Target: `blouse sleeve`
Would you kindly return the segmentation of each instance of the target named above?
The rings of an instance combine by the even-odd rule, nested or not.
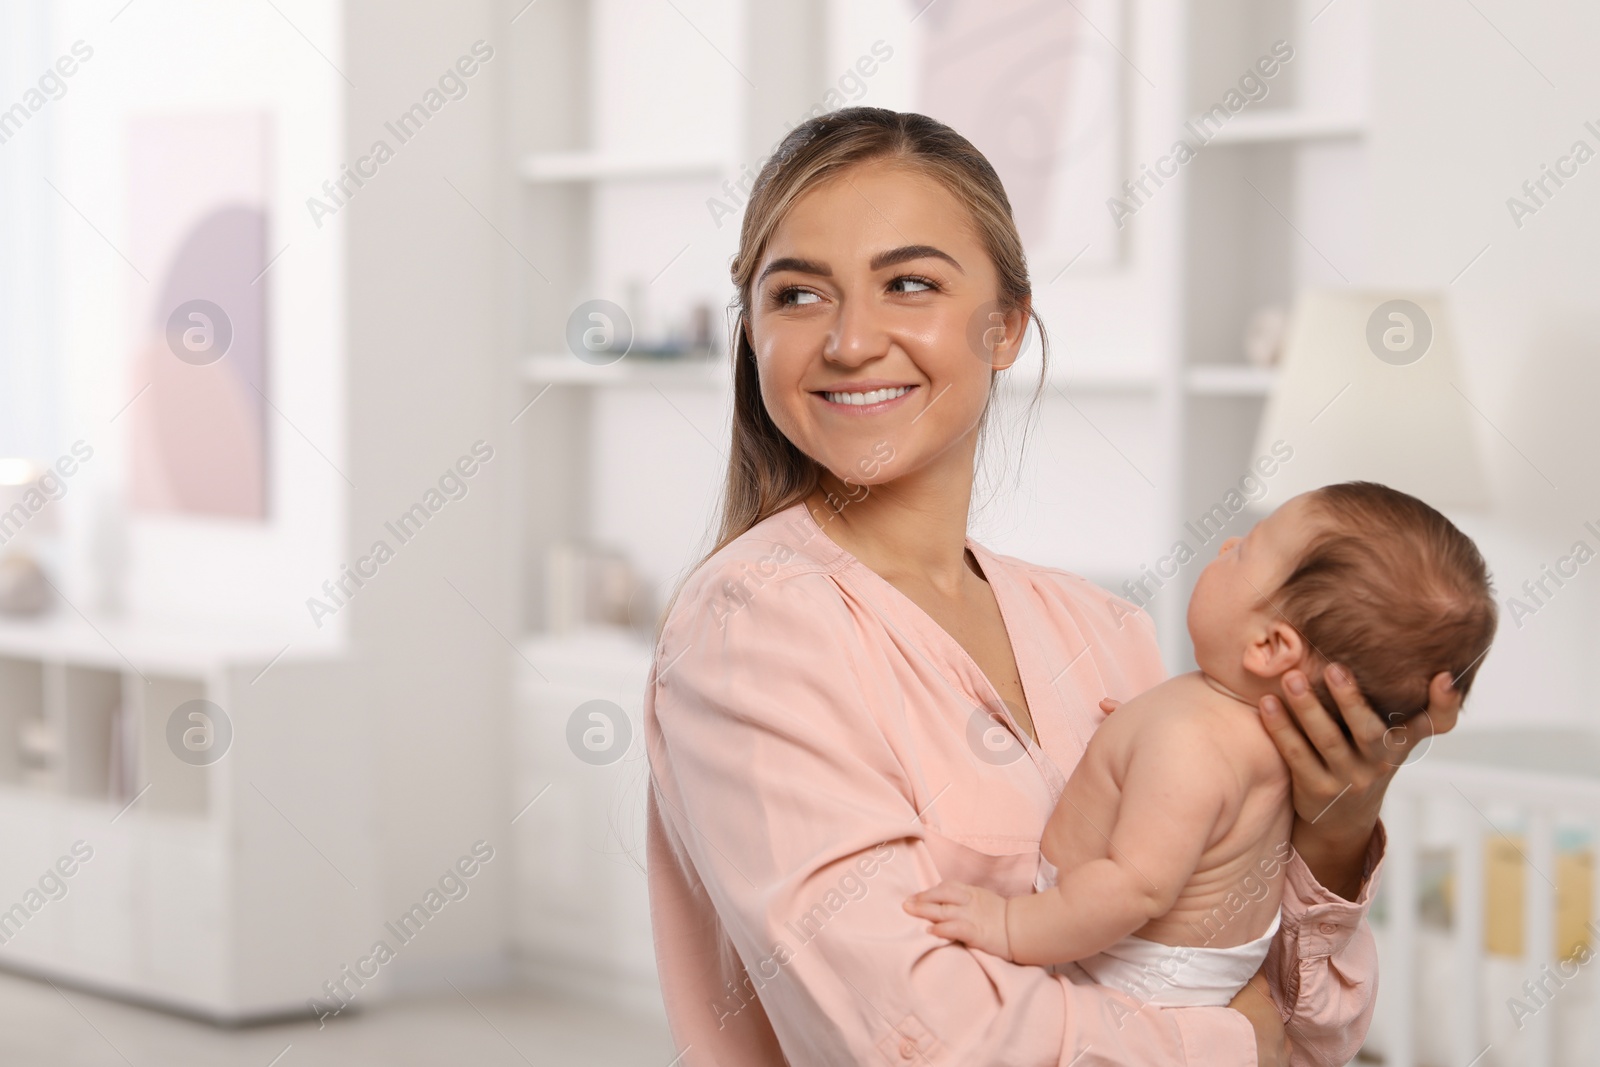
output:
[[[1323,1067],[1327,1064],[1351,1062],[1364,1042],[1374,1009],[1378,967],[1376,945],[1366,917],[1373,900],[1386,843],[1386,832],[1379,822],[1365,857],[1362,889],[1354,901],[1345,900],[1320,885],[1298,854],[1291,858],[1286,874],[1282,924],[1266,961],[1268,983],[1285,1021],[1296,1067]]]
[[[686,1065],[735,1064],[738,1058],[729,1031],[764,1017],[791,1065],[883,1064],[1036,1065],[1256,1065],[1254,1031],[1242,1014],[1218,1006],[1145,1011],[1122,993],[1007,961],[925,932],[925,923],[900,907],[906,897],[941,881],[905,768],[893,751],[863,682],[865,657],[849,607],[826,574],[803,574],[765,584],[730,614],[681,602],[659,643],[646,732],[658,825],[652,827],[650,863],[670,861],[671,871],[651,872],[658,963],[675,1038]],[[727,975],[729,945],[758,999],[745,1008],[708,975]]]

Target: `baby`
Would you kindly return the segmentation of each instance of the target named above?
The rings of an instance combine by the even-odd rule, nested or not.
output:
[[[1257,704],[1291,668],[1304,671],[1326,707],[1335,707],[1320,676],[1330,662],[1349,668],[1379,718],[1395,725],[1424,710],[1430,678],[1447,669],[1464,698],[1495,632],[1497,613],[1486,565],[1473,543],[1438,512],[1413,497],[1374,483],[1352,481],[1297,496],[1257,524],[1244,538],[1229,538],[1198,578],[1186,616],[1198,670],[1174,677],[1118,707],[1095,732],[1043,832],[1037,893],[1008,900],[985,888],[947,881],[907,899],[905,910],[934,922],[929,931],[1019,963],[1047,965],[1074,960],[1094,979],[1156,1006],[1226,1005],[1258,969],[1277,930],[1293,818],[1289,771],[1258,717]]]

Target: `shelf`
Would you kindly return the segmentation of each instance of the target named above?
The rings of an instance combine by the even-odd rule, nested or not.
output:
[[[63,605],[50,614],[32,619],[0,619],[0,656],[56,662],[121,672],[132,665],[135,670],[201,678],[227,664],[267,663],[277,657],[292,640],[290,658],[298,660],[319,652],[331,654],[336,650],[321,640],[274,631],[249,630],[196,624],[188,627],[129,619],[85,621]]]
[[[1130,394],[1153,393],[1159,389],[1160,379],[1153,373],[1135,371],[1125,372],[1095,370],[1053,375],[1047,380],[1047,384],[1070,394],[1092,393],[1099,394]],[[1033,379],[1019,377],[1012,379],[1013,388],[1032,392]]]
[[[597,365],[585,362],[570,354],[555,353],[524,356],[521,368],[523,379],[528,383],[541,385],[550,384],[626,387],[665,386],[675,387],[724,388],[730,384],[730,375],[722,360],[625,357],[613,364]]]
[[[1276,368],[1244,365],[1216,364],[1212,365],[1190,365],[1185,378],[1186,389],[1191,395],[1204,396],[1265,397],[1269,392],[1276,377]]]
[[[1233,118],[1210,138],[1207,144],[1236,145],[1359,138],[1366,133],[1365,123],[1356,118],[1325,114],[1302,113],[1287,109],[1275,111],[1260,111],[1241,114]]]
[[[538,183],[667,179],[716,179],[735,170],[726,158],[709,156],[671,159],[586,152],[532,153],[522,157],[516,172],[526,181]]]

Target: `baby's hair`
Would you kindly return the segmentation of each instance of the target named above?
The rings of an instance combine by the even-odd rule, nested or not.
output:
[[[1440,671],[1450,671],[1455,689],[1465,698],[1493,638],[1499,615],[1487,566],[1475,543],[1435,509],[1410,495],[1373,482],[1355,481],[1326,486],[1307,495],[1319,528],[1295,568],[1271,600],[1310,645],[1312,687],[1326,708],[1338,716],[1322,677],[1322,667],[1334,661],[1350,670],[1371,707],[1386,723],[1397,724],[1426,709],[1430,679]]]

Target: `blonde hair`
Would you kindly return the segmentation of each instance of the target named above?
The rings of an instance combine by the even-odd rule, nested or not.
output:
[[[802,123],[788,134],[759,172],[744,214],[738,251],[729,270],[738,294],[729,310],[737,314],[732,330],[734,393],[731,447],[716,539],[708,557],[772,515],[805,498],[817,488],[821,475],[819,465],[790,442],[771,419],[761,397],[755,354],[745,333],[754,274],[773,234],[795,202],[808,191],[849,168],[869,161],[886,160],[916,170],[939,182],[966,206],[998,274],[998,309],[1007,313],[1026,306],[1047,361],[1048,351],[1043,323],[1031,305],[1031,288],[1025,254],[1002,181],[984,155],[952,128],[924,115],[853,106]],[[1041,360],[1040,387],[1046,374]],[[991,397],[999,377],[991,379]]]

